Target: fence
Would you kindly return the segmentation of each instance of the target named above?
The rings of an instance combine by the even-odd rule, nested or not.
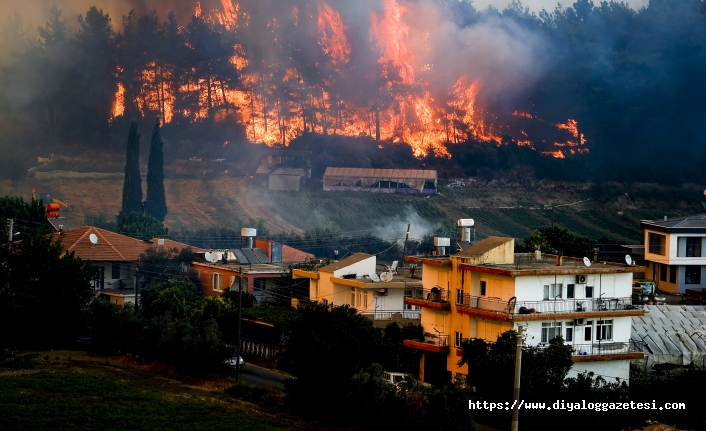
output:
[[[243,338],[241,341],[241,356],[248,356],[268,361],[271,369],[275,368],[275,358],[279,353],[279,346],[272,345],[257,341]]]
[[[407,288],[404,292],[404,296],[409,298],[420,299],[426,300],[434,302],[448,302],[449,298],[449,292],[439,287],[435,287],[430,289],[414,288]]]

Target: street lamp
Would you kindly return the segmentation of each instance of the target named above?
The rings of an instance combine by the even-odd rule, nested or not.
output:
[[[334,261],[337,261],[338,251],[339,250],[334,250]]]

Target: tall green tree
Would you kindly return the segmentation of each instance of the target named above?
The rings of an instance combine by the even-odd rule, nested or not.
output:
[[[163,144],[160,131],[160,119],[158,118],[156,122],[152,133],[147,176],[147,194],[144,206],[145,212],[151,215],[159,221],[163,221],[168,211],[167,209],[164,185],[164,175],[163,162],[164,158],[163,151]]]
[[[140,136],[138,133],[138,127],[136,122],[132,121],[130,127],[127,144],[126,155],[125,175],[122,200],[122,205],[120,217],[128,216],[134,212],[142,212],[143,208],[142,201],[142,192],[141,179],[139,167],[139,142]]]

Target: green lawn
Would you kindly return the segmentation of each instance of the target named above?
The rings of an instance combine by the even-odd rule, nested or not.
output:
[[[9,370],[0,368],[0,430],[89,430],[93,431],[124,430],[268,430],[300,428],[290,420],[259,412],[253,405],[233,399],[219,390],[210,390],[187,385],[134,369],[123,364],[109,366],[95,361],[41,361],[33,370]]]

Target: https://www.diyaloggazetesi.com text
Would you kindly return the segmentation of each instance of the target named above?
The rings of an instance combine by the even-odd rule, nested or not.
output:
[[[523,400],[517,401],[510,402],[469,401],[469,409],[494,411],[501,410],[511,410],[516,407],[521,410],[565,410],[569,411],[582,410],[604,411],[615,410],[686,410],[685,403],[671,403],[657,404],[654,400],[651,402],[587,402],[584,400],[580,402],[558,400],[551,404],[544,402],[526,402]]]

